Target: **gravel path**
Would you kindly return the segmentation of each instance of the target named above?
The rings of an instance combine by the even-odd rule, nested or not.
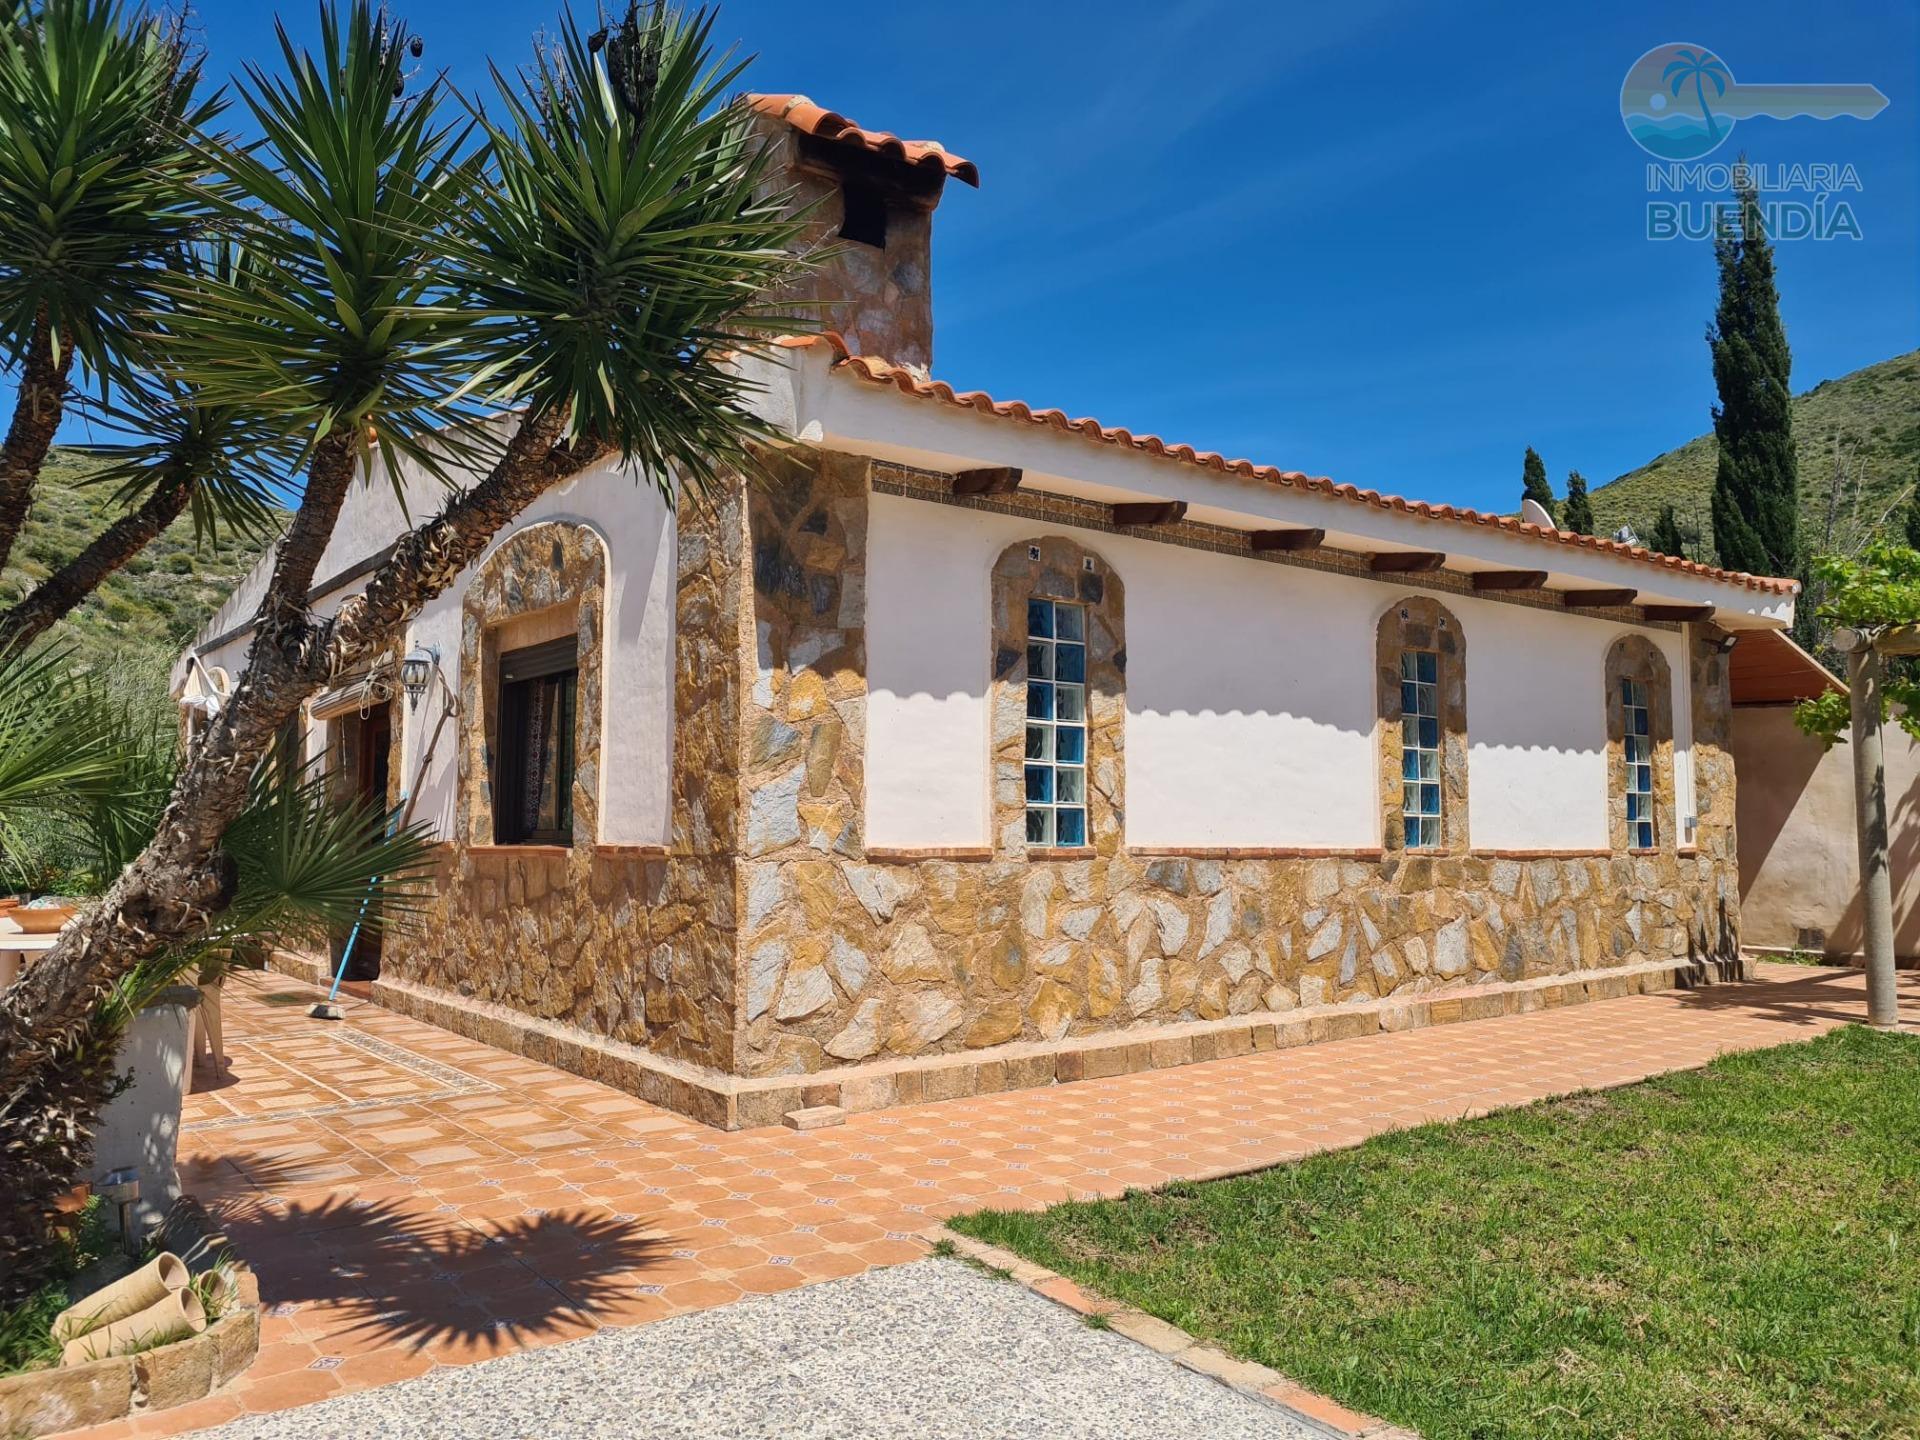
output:
[[[1314,1434],[1283,1415],[1116,1335],[1094,1330],[1073,1314],[1017,1286],[952,1261],[929,1259],[489,1361],[201,1432],[203,1440],[403,1440],[522,1440],[644,1435],[650,1440],[995,1440],[999,1437],[1098,1440],[1306,1440]]]

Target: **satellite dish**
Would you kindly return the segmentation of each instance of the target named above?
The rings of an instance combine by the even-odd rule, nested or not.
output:
[[[1556,530],[1555,523],[1544,507],[1532,499],[1523,497],[1521,507],[1521,519],[1523,523],[1534,525],[1547,530]]]

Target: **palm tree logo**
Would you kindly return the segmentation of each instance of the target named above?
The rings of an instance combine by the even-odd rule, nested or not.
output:
[[[1719,144],[1722,134],[1705,93],[1706,82],[1711,81],[1717,98],[1724,97],[1731,74],[1725,65],[1708,51],[1681,48],[1676,51],[1676,58],[1664,67],[1662,78],[1675,98],[1679,97],[1686,82],[1692,81],[1695,98],[1707,128],[1709,149]]]

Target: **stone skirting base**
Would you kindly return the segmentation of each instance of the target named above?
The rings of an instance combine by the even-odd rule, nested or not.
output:
[[[1418,997],[1135,1028],[1046,1044],[1017,1043],[968,1052],[856,1065],[814,1075],[743,1078],[712,1071],[554,1022],[407,982],[376,981],[371,998],[383,1006],[475,1040],[623,1090],[719,1129],[736,1129],[778,1124],[792,1111],[832,1105],[856,1112],[1112,1076],[1328,1041],[1481,1019],[1750,977],[1742,959],[1725,965],[1664,961],[1425,994]]]

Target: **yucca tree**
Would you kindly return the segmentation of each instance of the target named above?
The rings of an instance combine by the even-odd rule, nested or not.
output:
[[[204,219],[205,207],[194,191],[208,164],[193,139],[219,114],[219,100],[199,98],[199,68],[176,22],[111,0],[14,1],[0,6],[0,361],[17,377],[18,391],[10,428],[0,449],[0,565],[4,565],[26,519],[40,472],[70,398],[76,364],[107,389],[133,363],[135,318],[157,302],[157,283]]]
[[[233,894],[203,933],[150,954],[106,988],[77,1027],[0,1106],[0,1162],[8,1181],[0,1190],[0,1305],[37,1289],[58,1201],[87,1171],[98,1114],[115,1087],[117,1042],[136,1013],[170,983],[192,980],[240,948],[313,947],[355,922],[363,907],[392,924],[408,921],[431,855],[424,825],[401,826],[368,801],[338,804],[323,777],[293,758],[275,755],[255,771],[246,806],[226,834],[222,854]],[[0,840],[8,841],[3,868],[31,867],[35,858],[20,837],[22,819],[56,813],[75,840],[64,858],[81,873],[108,882],[143,849],[171,792],[178,749],[176,736],[158,718],[70,676],[64,655],[52,652],[0,663]],[[49,750],[62,737],[72,749],[63,756]]]
[[[408,69],[419,49],[404,26],[354,0],[321,10],[321,46],[311,54],[282,36],[284,74],[250,71],[238,88],[261,142],[247,149],[210,144],[222,176],[209,193],[264,275],[255,290],[212,276],[171,296],[167,375],[205,406],[250,406],[298,448],[305,471],[301,499],[273,556],[246,666],[219,717],[187,753],[147,843],[90,911],[0,1001],[0,1143],[32,1119],[35,1078],[82,1035],[99,1004],[152,959],[207,934],[237,891],[228,838],[276,733],[316,689],[385,652],[415,614],[481,555],[491,538],[551,486],[622,458],[671,498],[748,461],[753,441],[773,438],[752,416],[736,353],[795,323],[762,300],[794,278],[799,223],[770,183],[765,153],[727,100],[742,67],[711,52],[712,17],[635,7],[591,37],[563,19],[558,43],[520,76],[497,75],[497,119],[453,107],[439,83],[410,91]],[[409,464],[460,479],[439,513],[401,537],[363,590],[327,618],[310,613],[305,598],[350,486],[379,463],[392,477]]]

